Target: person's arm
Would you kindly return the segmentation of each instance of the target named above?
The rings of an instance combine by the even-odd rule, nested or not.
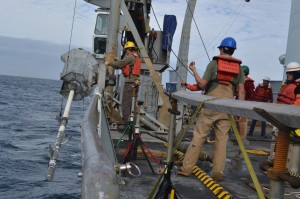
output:
[[[251,86],[250,93],[250,101],[254,101],[255,95],[255,86],[253,81]]]
[[[201,78],[197,71],[195,67],[195,62],[191,62],[189,66],[190,69],[193,73],[196,81],[200,89],[201,87],[202,89],[205,88],[208,82],[207,80]]]
[[[300,86],[298,85],[295,90],[294,92],[295,96],[295,100],[294,105],[300,106]]]
[[[245,100],[245,96],[244,83],[239,83],[238,86],[238,100]]]
[[[186,88],[191,91],[196,91],[203,90],[197,85],[199,84],[186,84]]]
[[[109,66],[111,66],[116,69],[122,69],[125,65],[130,64],[130,61],[131,63],[133,59],[135,59],[134,55],[128,55],[123,58],[123,59],[112,62],[111,62],[106,61],[105,64]]]
[[[270,88],[270,101],[268,102],[273,103],[273,95],[272,88]]]

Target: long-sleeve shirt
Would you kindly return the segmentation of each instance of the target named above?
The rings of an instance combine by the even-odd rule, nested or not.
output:
[[[126,54],[123,59],[112,62],[107,65],[114,67],[112,68],[117,69],[123,69],[127,64],[132,65],[135,63],[135,59],[136,59],[134,55],[130,54]],[[131,74],[127,77],[125,77],[125,82],[134,82],[137,78],[138,80],[138,77]]]
[[[186,88],[191,91],[196,91],[203,90],[197,85],[199,84],[186,84]]]

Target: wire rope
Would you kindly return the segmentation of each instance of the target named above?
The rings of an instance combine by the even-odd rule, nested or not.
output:
[[[203,46],[205,50],[207,56],[210,62],[210,58],[205,45],[201,34],[195,19],[194,16],[194,15],[190,7],[188,0],[186,0],[187,5],[191,14],[193,20],[195,24],[196,28],[201,40]]]
[[[69,49],[68,53],[67,62],[67,69],[68,67],[69,57],[71,45],[72,40],[73,30],[75,18],[76,10],[77,0],[75,0],[74,5],[73,14],[72,23],[70,37],[69,41],[69,45],[68,49]]]
[[[214,46],[217,45],[228,32],[232,26],[236,21],[240,15],[246,4],[246,1],[243,5],[242,2],[243,2],[242,0],[238,7],[238,10],[237,15],[231,17],[226,24],[227,25],[224,25],[219,33],[214,38],[210,44],[208,45],[209,47],[212,46],[208,51],[210,52],[210,51],[214,50]],[[198,58],[195,58],[196,60],[204,56],[206,54],[202,52],[198,53],[200,54],[194,56]],[[219,38],[217,42],[216,41],[215,43],[216,39],[222,34],[223,35]],[[222,33],[225,30],[225,32],[223,34]]]
[[[188,68],[187,69],[187,65],[186,67],[182,61],[181,61],[171,47],[172,54],[173,53],[177,59],[188,72],[193,76],[194,76],[194,74],[190,72]],[[151,8],[155,19],[158,26],[160,30],[161,32],[162,30],[157,19],[154,9],[151,4]],[[173,71],[175,71],[178,76],[180,79],[181,81],[182,79],[179,74],[178,74],[176,70],[174,70],[173,66],[172,68],[170,64],[167,65],[171,67]]]

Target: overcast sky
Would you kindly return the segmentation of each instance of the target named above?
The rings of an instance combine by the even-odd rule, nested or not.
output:
[[[196,6],[194,17],[209,54],[210,58],[219,53],[217,47],[223,38],[229,36],[234,37],[237,42],[237,50],[234,56],[240,59],[250,67],[250,76],[259,84],[263,76],[270,76],[272,80],[282,80],[283,69],[278,60],[278,56],[285,53],[286,49],[291,1],[287,0],[251,0],[248,4],[243,0],[198,0]],[[34,77],[52,79],[59,79],[64,64],[60,60],[60,55],[68,51],[69,45],[75,0],[21,0],[14,0],[6,1],[2,0],[0,8],[0,22],[1,26],[0,37],[0,74]],[[92,45],[92,37],[96,15],[94,11],[96,7],[81,0],[77,0],[77,4],[71,48],[80,47],[91,51]],[[177,20],[177,27],[174,40],[173,49],[177,54],[183,20],[186,9],[186,0],[153,0],[152,5],[161,27],[164,15],[176,14]],[[198,71],[202,74],[209,61],[206,55],[197,30],[193,21],[189,57],[189,61],[195,60]],[[153,15],[150,24],[151,28],[159,29]],[[171,59],[172,68],[176,66],[176,58],[172,54]],[[193,79],[189,74],[188,81],[193,83]]]

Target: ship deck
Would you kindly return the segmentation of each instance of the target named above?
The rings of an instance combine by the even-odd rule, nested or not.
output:
[[[187,177],[171,174],[171,181],[177,193],[179,198],[195,199],[200,197],[204,199],[221,198],[225,198],[254,199],[258,198],[256,191],[242,155],[239,151],[239,147],[235,139],[232,133],[228,142],[227,151],[227,159],[224,174],[225,179],[217,184],[214,188],[205,186],[210,183],[204,183],[194,175]],[[137,159],[132,161],[134,163],[140,168],[142,174],[138,177],[134,177],[128,174],[123,174],[122,179],[124,183],[120,186],[120,198],[129,199],[144,199],[148,197],[159,178],[160,174],[153,174],[150,167],[142,154],[138,153]],[[164,162],[166,158],[167,148],[164,146],[162,141],[150,136],[142,132],[141,137],[146,146],[154,153],[159,162]],[[249,157],[266,198],[269,191],[269,180],[266,174],[259,170],[259,164],[267,158],[267,155],[261,155],[248,153]],[[268,138],[262,140],[259,136],[259,132],[260,128],[256,128],[253,136],[247,138],[249,143],[245,145],[245,149],[258,150],[269,152],[271,141],[271,133],[272,129],[268,128],[267,133]],[[299,198],[300,194],[300,191],[293,189],[286,183],[285,192],[285,199],[294,198]],[[212,164],[208,161],[198,161],[196,165],[209,176],[211,176]],[[129,143],[125,137],[116,150],[118,160],[121,161],[121,157]],[[214,143],[205,143],[203,149],[208,155],[212,156],[214,148]],[[122,132],[115,130],[111,130],[112,138],[115,143],[121,136]],[[188,146],[188,143],[192,137],[192,133],[188,132],[184,140]],[[158,166],[154,163],[153,159],[149,157],[151,164],[156,171],[158,170]],[[175,165],[173,171],[174,174],[176,169],[181,167]],[[168,135],[160,135],[165,137]],[[222,188],[215,189],[220,186]],[[227,196],[229,192],[230,197]]]

